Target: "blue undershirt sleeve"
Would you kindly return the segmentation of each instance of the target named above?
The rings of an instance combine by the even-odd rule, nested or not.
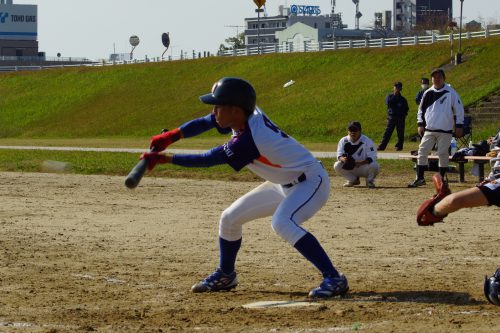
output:
[[[186,167],[209,167],[226,163],[226,153],[225,155],[222,145],[214,148],[209,151],[202,154],[174,154],[173,157],[172,164],[181,166]]]
[[[212,113],[207,116],[192,120],[180,126],[180,129],[182,133],[184,138],[194,137],[215,127],[221,134],[226,134],[231,132],[230,128],[225,129],[220,127],[215,120],[215,115]]]

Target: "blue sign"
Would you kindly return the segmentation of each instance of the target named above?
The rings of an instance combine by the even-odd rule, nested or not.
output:
[[[295,5],[294,5],[291,5],[290,10],[292,14],[298,15],[302,14],[303,15],[320,15],[321,13],[320,7],[318,6]]]
[[[9,17],[9,13],[5,12],[4,14],[4,12],[0,12],[0,23],[5,23],[6,19]]]

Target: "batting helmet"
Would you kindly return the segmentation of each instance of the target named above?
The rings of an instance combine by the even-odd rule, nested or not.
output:
[[[248,115],[254,111],[256,104],[256,93],[252,85],[248,82],[242,79],[233,77],[226,77],[221,79],[213,85],[211,93],[200,96],[200,99],[203,103],[213,105],[232,105],[241,107]]]
[[[495,273],[494,275],[489,278],[485,275],[484,288],[484,293],[486,297],[490,303],[495,305],[500,306],[500,268],[498,268]]]

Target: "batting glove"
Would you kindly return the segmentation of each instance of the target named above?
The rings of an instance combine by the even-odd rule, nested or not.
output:
[[[170,145],[175,142],[182,138],[182,133],[180,129],[181,128],[176,128],[176,129],[162,133],[163,134],[156,135],[151,138],[150,149],[160,152],[164,150]]]
[[[151,171],[158,164],[162,164],[167,163],[167,159],[166,156],[157,152],[150,152],[146,153],[143,153],[140,157],[141,160],[145,159],[147,162],[147,169]]]

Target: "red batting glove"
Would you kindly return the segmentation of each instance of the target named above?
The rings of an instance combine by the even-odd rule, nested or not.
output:
[[[168,146],[177,141],[182,137],[182,133],[179,127],[175,129],[158,135],[156,135],[151,138],[150,149],[152,149],[158,152],[165,150]]]
[[[151,152],[147,153],[143,153],[140,157],[141,160],[146,159],[147,163],[147,167],[149,171],[153,170],[157,163],[158,164],[162,164],[167,163],[167,159],[166,156],[157,152]]]

